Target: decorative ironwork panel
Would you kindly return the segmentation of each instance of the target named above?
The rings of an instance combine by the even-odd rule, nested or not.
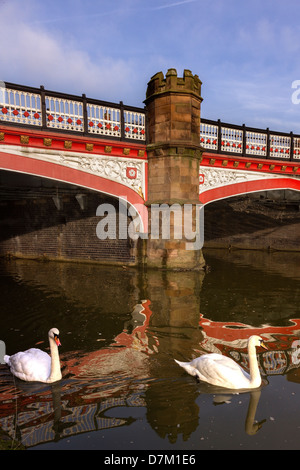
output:
[[[117,137],[121,137],[121,130],[120,109],[99,105],[89,103],[87,104],[88,126],[88,132],[92,134],[96,134]]]
[[[272,158],[289,159],[290,157],[291,138],[289,136],[277,135],[270,135],[270,157]]]
[[[253,155],[261,157],[266,157],[267,155],[267,134],[265,133],[254,132],[250,131],[246,131],[246,154],[251,155]]]
[[[201,121],[200,128],[200,142],[201,144],[205,149],[216,150],[218,149],[218,126],[212,124],[202,123]]]
[[[124,110],[124,125],[125,137],[128,138],[138,140],[145,140],[145,114],[128,110]]]
[[[47,127],[52,128],[68,130],[82,132],[84,128],[83,119],[83,106],[82,102],[61,98],[46,96],[45,100],[46,102],[47,123]]]
[[[243,131],[238,129],[225,127],[221,127],[221,150],[227,152],[238,153],[242,154],[243,150]]]
[[[300,138],[294,138],[294,146],[293,155],[294,159],[300,159]]]
[[[28,91],[19,90],[7,88],[0,88],[0,120],[14,123],[40,126],[42,125],[41,110],[41,98],[39,94],[32,93]]]

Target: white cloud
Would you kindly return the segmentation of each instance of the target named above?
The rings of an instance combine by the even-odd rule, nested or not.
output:
[[[212,119],[220,119],[225,122],[240,125],[244,123],[249,127],[255,127],[264,129],[268,127],[272,130],[277,131],[300,133],[300,105],[296,105],[292,103],[292,94],[294,90],[292,87],[292,82],[287,75],[274,78],[262,75],[264,73],[253,73],[247,77],[246,76],[234,78],[230,76],[225,78],[220,82],[215,79],[214,86],[205,92],[205,98],[202,108],[202,117]],[[213,99],[215,95],[218,99]]]
[[[90,97],[116,102],[122,100],[125,104],[142,106],[149,78],[161,69],[164,73],[170,68],[177,68],[179,77],[186,68],[197,74],[203,82],[202,88],[204,117],[257,127],[272,127],[272,122],[278,122],[277,129],[298,131],[300,121],[299,117],[300,107],[291,103],[291,81],[300,79],[300,69],[297,57],[300,47],[298,39],[300,29],[295,16],[285,15],[286,7],[274,0],[275,6],[271,17],[268,16],[270,1],[266,4],[256,0],[245,2],[242,8],[237,0],[207,2],[207,0],[156,0],[150,3],[143,0],[116,0],[113,5],[102,0],[95,2],[91,0],[52,0],[51,4],[34,0],[12,0],[0,5],[1,29],[0,65],[0,80],[9,81],[34,86],[44,85],[47,89],[76,94],[86,93]]]
[[[197,1],[199,0],[179,0],[181,1],[174,2],[167,4],[165,4],[153,7],[149,7],[150,10],[160,10],[168,8],[171,8],[182,5],[189,3],[192,3]]]
[[[133,66],[130,60],[110,57],[103,52],[97,52],[97,61],[86,51],[79,48],[72,39],[71,35],[60,33],[52,34],[37,24],[36,27],[19,19],[20,15],[16,15],[11,7],[2,12],[2,24],[1,28],[2,42],[0,50],[0,79],[6,81],[12,81],[16,82],[15,77],[19,77],[17,83],[33,86],[43,85],[48,89],[70,93],[80,94],[85,93],[89,96],[108,101],[113,101],[116,96],[128,104],[126,97],[134,86]]]

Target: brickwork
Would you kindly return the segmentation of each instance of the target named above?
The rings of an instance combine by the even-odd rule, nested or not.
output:
[[[74,194],[60,196],[57,201],[55,192],[49,196],[49,189],[46,194],[41,188],[40,195],[33,198],[26,198],[0,202],[0,208],[1,230],[0,235],[0,257],[9,255],[34,258],[122,263],[123,262],[132,263],[134,260],[132,240],[118,240],[118,226],[115,240],[109,239],[101,240],[97,237],[96,228],[101,218],[95,215],[98,205],[108,201],[115,206],[117,213],[118,209],[118,201],[100,194],[89,192],[84,193],[84,205],[82,209]]]

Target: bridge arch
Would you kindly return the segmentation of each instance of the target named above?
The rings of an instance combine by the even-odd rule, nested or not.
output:
[[[271,177],[215,187],[200,193],[200,200],[206,209],[204,211],[204,248],[227,248],[290,251],[299,250],[299,242],[298,237],[300,222],[299,210],[300,204],[300,180],[292,177],[275,177]]]
[[[78,169],[48,161],[42,160],[35,158],[29,158],[24,155],[18,155],[1,151],[0,154],[0,169],[39,177],[78,186],[87,189],[108,195],[112,197],[118,198],[127,203],[135,209],[140,223],[140,231],[144,233],[148,230],[148,214],[146,206],[144,204],[144,199],[133,189],[116,181],[111,180],[104,177],[87,172]]]
[[[291,190],[300,191],[300,179],[293,178],[284,176],[275,178],[274,176],[267,178],[241,182],[213,187],[211,189],[207,189],[202,192],[200,187],[199,201],[205,205],[212,202],[236,196],[257,192],[275,190]]]
[[[134,264],[138,253],[136,243],[126,235],[131,231],[137,220],[136,214],[132,217],[128,210],[128,203],[124,211],[124,206],[118,198],[100,192],[42,177],[8,170],[0,170],[0,193],[1,197],[0,212],[1,225],[0,244],[0,257],[15,257],[48,260],[78,261],[120,264],[125,263]]]

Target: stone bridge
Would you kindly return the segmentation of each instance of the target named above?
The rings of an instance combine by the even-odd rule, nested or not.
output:
[[[144,108],[138,108],[77,96],[3,82],[0,91],[0,187],[4,233],[0,242],[2,254],[32,256],[37,255],[52,258],[83,259],[136,264],[141,263],[157,267],[193,269],[203,267],[204,261],[200,250],[186,250],[186,239],[173,236],[167,240],[151,238],[151,216],[154,206],[192,206],[194,234],[197,230],[196,213],[203,205],[234,196],[270,190],[300,190],[300,136],[289,133],[283,133],[234,125],[200,118],[201,96],[201,80],[186,69],[181,79],[175,69],[169,69],[165,77],[161,72],[153,76],[148,84]],[[139,235],[138,239],[123,240],[129,255],[120,255],[120,235],[110,246],[108,240],[101,240],[103,249],[99,249],[100,239],[88,237],[81,224],[74,222],[94,219],[89,228],[95,235],[96,213],[99,204],[115,202],[120,199],[137,213],[135,227]],[[35,202],[43,197],[52,203],[49,214],[55,206],[58,215],[47,222],[45,213],[28,210],[28,201]],[[76,200],[81,212],[79,216],[74,208],[62,216],[67,193]],[[93,206],[94,213],[84,214],[87,198],[91,195],[101,197]],[[53,239],[54,227],[57,247],[47,252],[49,237]],[[89,245],[95,245],[90,252],[79,248],[84,242],[82,237],[87,237]],[[68,225],[72,226],[73,239],[78,230],[76,242],[66,235]],[[28,220],[34,212],[36,221],[32,227]],[[45,230],[49,232],[46,238],[40,235]],[[64,246],[72,244],[68,253]],[[16,211],[16,205],[24,211]],[[44,222],[39,226],[37,219]]]

